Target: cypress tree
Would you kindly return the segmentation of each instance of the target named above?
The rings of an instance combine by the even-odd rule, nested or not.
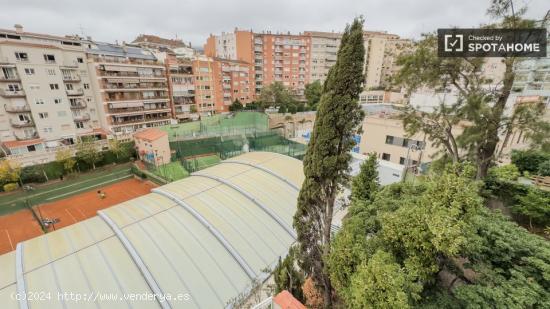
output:
[[[297,211],[294,217],[294,226],[297,231],[300,254],[300,263],[302,268],[314,281],[316,285],[323,290],[324,304],[327,308],[332,306],[332,288],[323,258],[330,254],[331,224],[336,196],[342,184],[349,180],[347,175],[351,158],[349,153],[355,144],[353,137],[358,131],[363,115],[358,101],[364,79],[363,72],[364,55],[365,51],[363,39],[363,18],[356,18],[352,24],[347,26],[343,34],[335,65],[330,70],[324,85],[311,138],[303,161],[305,178],[298,199]]]

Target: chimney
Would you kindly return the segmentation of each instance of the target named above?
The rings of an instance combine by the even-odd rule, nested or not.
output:
[[[23,26],[19,24],[15,24],[14,26],[16,33],[23,33]]]

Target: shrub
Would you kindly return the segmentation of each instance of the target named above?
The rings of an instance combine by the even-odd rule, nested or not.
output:
[[[511,155],[511,159],[512,163],[516,165],[520,172],[527,171],[531,173],[537,173],[540,164],[550,159],[550,153],[548,153],[536,150],[523,150],[525,151],[517,150],[513,150]]]
[[[538,169],[538,175],[543,176],[550,176],[550,159],[539,164]]]
[[[29,166],[22,169],[20,177],[21,177],[21,182],[24,183],[42,183],[47,181],[46,176],[45,178],[44,173],[41,165],[35,165],[33,166]]]
[[[3,188],[5,192],[10,192],[16,190],[18,188],[18,184],[16,183],[8,183],[4,185]]]
[[[489,177],[493,177],[500,180],[515,181],[517,180],[520,175],[520,173],[517,167],[513,164],[512,164],[501,166],[490,168],[489,173]]]

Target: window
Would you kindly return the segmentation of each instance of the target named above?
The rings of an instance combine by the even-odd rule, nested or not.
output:
[[[62,101],[62,99],[60,98],[55,98],[54,100],[54,104],[60,104]]]
[[[382,156],[382,160],[389,161],[390,161],[390,159],[391,155],[387,153],[383,153]]]
[[[46,112],[42,112],[44,113],[38,113],[40,119],[44,119],[48,118],[48,113]]]
[[[89,89],[90,88],[89,85],[90,84],[84,83],[83,85],[84,89]]]
[[[46,69],[47,74],[52,76],[56,75],[55,69]]]
[[[402,146],[404,147],[408,147],[409,145],[409,139],[403,139]]]
[[[393,144],[394,137],[392,136],[387,135],[386,138],[386,142],[384,143],[389,144]]]
[[[81,129],[85,127],[84,126],[83,122],[79,121],[77,122],[75,122],[76,128],[77,128]]]
[[[66,84],[66,89],[69,90],[73,90],[73,85],[71,84]]]
[[[78,64],[79,63],[83,63],[83,58],[79,57],[77,59]]]
[[[35,70],[32,68],[25,68],[24,70],[25,74],[31,76],[29,75],[33,75],[35,74]]]
[[[10,92],[16,92],[22,89],[20,88],[19,84],[9,84],[8,83],[7,88]]]
[[[25,62],[28,61],[28,54],[23,52],[15,52],[15,56],[17,61]]]
[[[55,63],[55,56],[50,54],[44,54],[44,59],[46,63]]]
[[[51,133],[53,131],[51,127],[45,127],[43,130],[44,133]]]
[[[57,84],[50,84],[50,89],[53,90],[59,90],[59,85]]]
[[[404,157],[400,157],[399,164],[404,165],[405,163],[405,158]]]
[[[43,105],[44,104],[44,100],[42,99],[36,99],[35,102],[35,104],[39,105]]]

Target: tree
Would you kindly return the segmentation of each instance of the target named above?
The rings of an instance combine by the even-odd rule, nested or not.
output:
[[[541,176],[550,176],[550,159],[539,164],[537,173]]]
[[[513,164],[517,166],[520,172],[527,171],[531,173],[537,173],[540,165],[544,162],[550,159],[550,153],[545,152],[538,150],[530,149],[525,150],[512,150],[511,156],[511,160]]]
[[[286,106],[282,105],[281,105],[278,110],[278,113],[282,113],[283,114],[287,112],[287,110]]]
[[[362,28],[363,18],[356,18],[352,24],[347,26],[343,33],[336,63],[330,70],[324,86],[312,134],[304,159],[304,170],[305,178],[299,194],[297,209],[294,220],[300,251],[300,261],[301,267],[323,293],[324,306],[330,308],[332,304],[332,288],[329,275],[326,270],[323,258],[330,254],[331,226],[336,195],[348,178],[349,164],[351,157],[349,153],[355,144],[353,137],[359,129],[363,116],[358,100],[359,94],[362,90],[364,53],[363,32]]]
[[[62,165],[65,172],[72,172],[76,163],[76,161],[70,149],[61,149],[56,152],[55,158],[56,156],[56,161]]]
[[[499,180],[510,181],[516,181],[520,175],[518,168],[513,164],[509,164],[507,165],[500,166],[496,167],[493,167],[489,169],[488,176],[492,177]]]
[[[9,183],[14,183],[19,182],[21,171],[21,167],[19,163],[14,162],[7,159],[5,159],[0,161],[0,183],[4,184]]]
[[[229,111],[235,112],[243,110],[244,107],[243,106],[241,102],[237,99],[235,99],[235,100],[229,107]]]
[[[103,155],[97,148],[97,147],[93,141],[87,141],[83,140],[77,144],[76,158],[90,165],[95,169],[96,168],[95,164],[101,160]]]
[[[276,286],[276,293],[286,290],[290,292],[293,296],[302,302],[304,301],[304,295],[303,297],[302,287],[304,283],[304,276],[302,271],[298,268],[297,261],[297,248],[293,246],[290,249],[288,254],[284,260],[279,259],[279,261],[273,273]]]
[[[307,84],[305,87],[305,95],[307,102],[309,106],[317,106],[320,100],[322,93],[322,86],[321,81],[317,80],[312,83]]]
[[[478,180],[485,177],[497,153],[497,145],[500,137],[524,125],[536,123],[533,121],[524,122],[521,116],[509,117],[505,112],[506,106],[515,77],[514,68],[518,58],[505,56],[502,60],[504,71],[503,78],[497,82],[483,75],[485,58],[446,58],[437,56],[437,40],[434,34],[428,34],[417,44],[414,52],[400,56],[397,62],[402,67],[395,79],[395,83],[404,86],[410,93],[421,87],[426,87],[444,92],[454,91],[457,95],[457,102],[442,102],[432,116],[409,107],[404,114],[404,126],[408,133],[424,132],[434,143],[442,145],[454,161],[458,161],[459,147],[476,164]],[[535,23],[520,18],[522,10],[507,16],[511,9],[509,1],[493,0],[489,12],[492,17],[500,18],[500,22],[491,26],[495,28],[532,28]],[[533,116],[537,114],[521,112],[522,116],[529,115]],[[460,125],[464,130],[453,130]]]
[[[271,84],[262,88],[259,98],[260,107],[263,109],[273,106],[279,106],[283,105],[288,108],[289,107],[296,104],[296,101],[293,97],[289,89],[281,82],[275,82]]]
[[[116,139],[112,139],[110,140],[109,141],[109,150],[114,154],[117,159],[117,160],[122,157],[128,157],[130,153],[130,148],[127,143],[123,143]]]
[[[376,193],[379,187],[378,170],[377,171],[378,165],[376,155],[375,153],[369,155],[368,159],[361,164],[359,174],[353,178],[351,187],[352,189],[351,195],[352,199],[360,200],[365,201],[371,201],[375,192]]]
[[[522,196],[517,197],[519,203],[512,207],[513,211],[522,215],[528,218],[529,222],[529,226],[532,231],[533,228],[532,221],[543,225],[550,224],[550,194],[546,194],[542,191],[534,188],[530,188],[527,194]]]

